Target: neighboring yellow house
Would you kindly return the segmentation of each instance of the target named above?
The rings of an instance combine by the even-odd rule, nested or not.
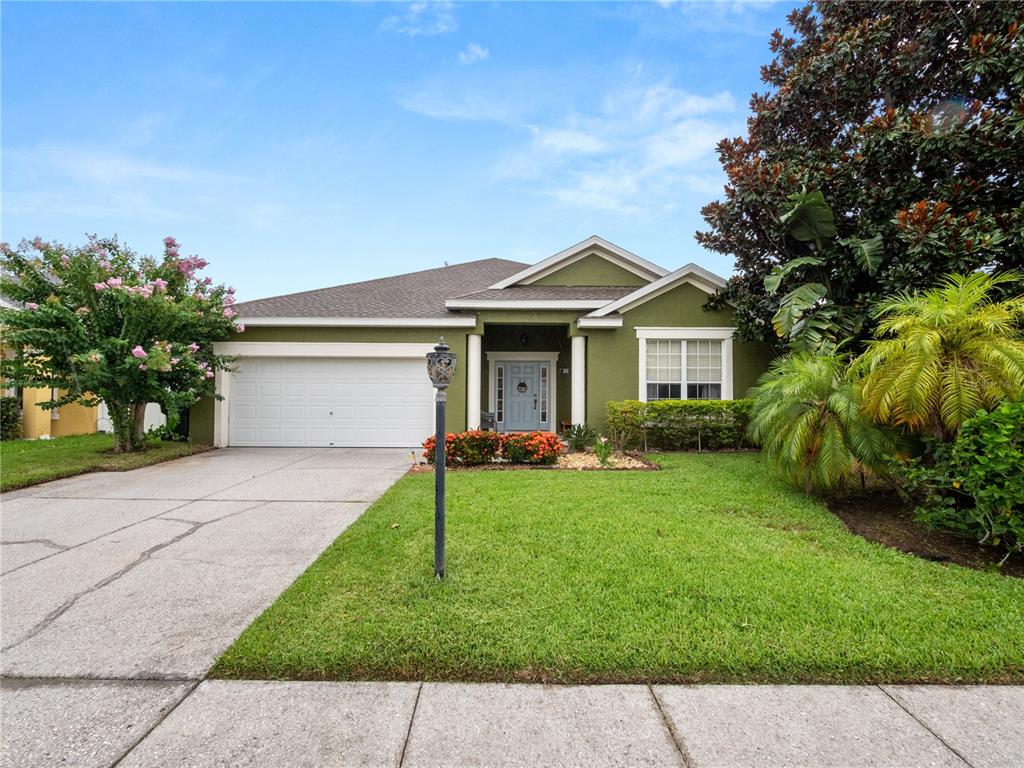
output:
[[[98,406],[86,407],[76,403],[65,405],[55,409],[44,410],[37,404],[51,400],[52,390],[42,388],[22,389],[22,422],[24,438],[56,437],[95,433],[97,429],[99,410]]]
[[[19,397],[22,411],[22,434],[23,438],[57,437],[93,433],[97,431],[99,412],[98,406],[88,407],[77,404],[68,404],[56,409],[44,410],[38,405],[52,399],[56,391],[46,388],[23,388],[8,387],[0,391],[1,395]],[[0,351],[6,356],[12,354],[11,350],[0,347]]]

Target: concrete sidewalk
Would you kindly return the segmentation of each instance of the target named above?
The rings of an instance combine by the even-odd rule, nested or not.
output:
[[[588,766],[682,766],[686,767],[781,766],[972,766],[976,768],[1019,768],[1024,762],[1024,686],[564,686],[419,683],[204,681],[86,681],[6,680],[4,695],[2,765],[148,766]]]

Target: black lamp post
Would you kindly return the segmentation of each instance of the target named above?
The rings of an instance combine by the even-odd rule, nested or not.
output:
[[[445,476],[446,454],[446,389],[452,381],[456,366],[456,355],[452,353],[442,336],[432,352],[427,354],[427,372],[436,391],[435,477],[435,578],[443,579],[445,571]]]

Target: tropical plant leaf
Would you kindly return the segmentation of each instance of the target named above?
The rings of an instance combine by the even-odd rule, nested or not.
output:
[[[858,263],[868,274],[874,275],[880,265],[884,252],[883,235],[879,234],[867,239],[852,237],[839,240],[841,244],[850,248],[854,253]]]
[[[817,257],[806,256],[796,258],[775,267],[764,279],[764,284],[766,291],[770,294],[774,294],[778,289],[783,279],[795,269],[804,266],[820,266],[824,264],[823,260]]]
[[[824,240],[834,238],[836,234],[833,212],[819,189],[810,192],[793,194],[787,197],[792,204],[791,208],[780,215],[779,219],[793,238],[802,242],[814,241],[820,249]]]
[[[783,296],[780,307],[773,320],[773,325],[779,337],[788,337],[796,324],[807,310],[815,306],[825,298],[827,291],[824,285],[817,283],[805,283]]]

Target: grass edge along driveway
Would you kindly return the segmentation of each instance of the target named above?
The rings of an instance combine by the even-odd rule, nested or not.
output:
[[[441,584],[432,579],[432,474],[405,476],[342,535],[240,637],[213,668],[214,677],[276,679],[520,681],[545,682],[991,682],[1024,680],[1024,581],[919,559],[858,538],[820,504],[781,485],[756,454],[680,454],[659,456],[662,472],[456,472],[449,475],[448,578]]]
[[[60,437],[47,440],[35,440],[29,439],[0,442],[0,490],[7,491],[95,471],[126,471],[209,450],[207,446],[182,442],[146,441],[146,451],[123,454],[112,453],[113,438],[110,434],[96,433],[85,435]]]

